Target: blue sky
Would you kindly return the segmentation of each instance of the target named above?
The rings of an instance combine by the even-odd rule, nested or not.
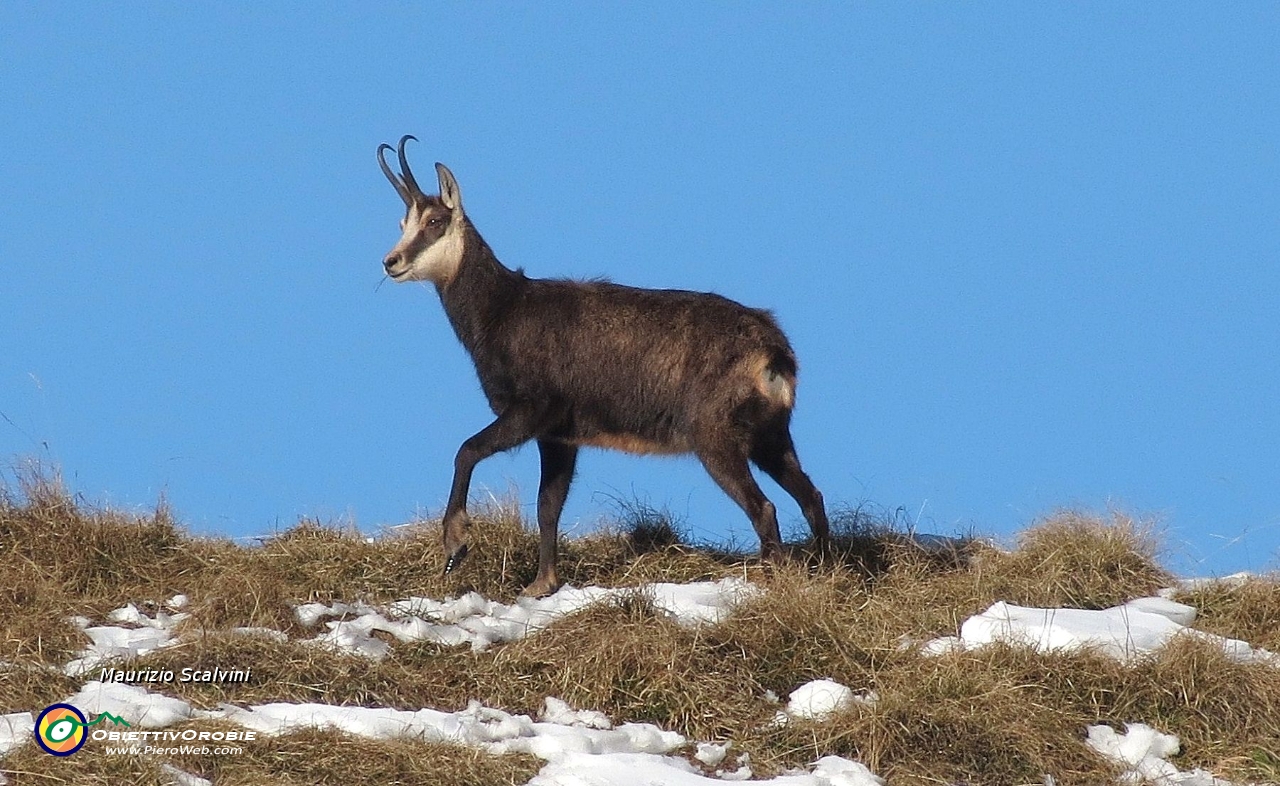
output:
[[[318,4],[294,14],[275,4],[0,5],[0,348],[0,456],[11,468],[33,458],[60,469],[72,489],[118,507],[148,507],[162,492],[193,531],[251,536],[312,516],[374,528],[442,509],[457,445],[492,417],[431,288],[379,282],[403,206],[374,163],[377,144],[415,133],[411,159],[424,174],[439,159],[456,173],[471,217],[504,262],[536,276],[605,277],[632,285],[711,290],[775,312],[801,358],[801,387],[793,429],[804,465],[831,503],[905,510],[924,532],[1010,535],[1063,506],[1152,517],[1166,530],[1167,562],[1188,574],[1280,567],[1280,152],[1280,12],[1274,4],[762,4]],[[583,456],[562,527],[589,530],[623,497],[671,509],[695,537],[756,543],[750,525],[691,458],[637,458],[593,450]],[[482,463],[472,492],[534,499],[537,453],[531,448]],[[804,528],[795,504],[766,481],[788,531]]]

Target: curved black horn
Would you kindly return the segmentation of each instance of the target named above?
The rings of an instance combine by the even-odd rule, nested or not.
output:
[[[386,161],[384,155],[385,152],[393,149],[390,145],[384,143],[379,146],[377,154],[378,161],[382,171],[395,188],[397,192],[405,203],[407,207],[411,205],[412,199],[410,192],[404,183],[395,175]]]
[[[413,135],[404,135],[399,141],[397,152],[401,171],[401,175],[406,186],[411,194],[421,194],[422,192],[415,179],[406,158],[405,151],[405,143],[409,140],[418,141]]]

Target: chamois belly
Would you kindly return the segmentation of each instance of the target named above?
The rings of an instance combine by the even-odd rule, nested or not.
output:
[[[690,447],[681,440],[662,442],[633,434],[615,433],[599,433],[589,436],[572,438],[566,441],[579,446],[611,449],[641,455],[676,455],[690,452]]]
[[[562,441],[584,447],[596,447],[643,455],[673,455],[687,453],[692,449],[684,426],[677,424],[673,415],[674,408],[653,402],[634,401],[631,407],[620,407],[596,401],[571,406],[560,436]]]

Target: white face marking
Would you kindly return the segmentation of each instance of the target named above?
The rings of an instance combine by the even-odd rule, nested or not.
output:
[[[401,263],[387,271],[395,281],[429,281],[441,285],[447,284],[454,276],[462,258],[463,246],[463,221],[456,214],[451,218],[437,210],[422,211],[416,203],[410,210],[408,216],[401,221],[402,236],[391,253],[401,255]],[[405,259],[402,255],[413,250],[423,227],[423,222],[431,220],[434,216],[450,222],[444,234],[429,245],[418,250],[413,258]]]
[[[407,216],[400,220],[400,227],[402,231],[402,236],[396,247],[398,249],[407,245],[418,230],[419,224],[422,217],[419,210],[418,206],[414,205],[410,210]]]
[[[444,235],[435,242],[421,251],[411,263],[411,276],[418,280],[429,280],[442,286],[452,280],[462,260],[463,250],[463,235],[460,222],[453,221]]]

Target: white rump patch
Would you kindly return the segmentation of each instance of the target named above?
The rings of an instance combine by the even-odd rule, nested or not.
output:
[[[768,397],[788,407],[794,406],[794,386],[790,379],[770,369],[765,369],[761,375],[762,392]]]

